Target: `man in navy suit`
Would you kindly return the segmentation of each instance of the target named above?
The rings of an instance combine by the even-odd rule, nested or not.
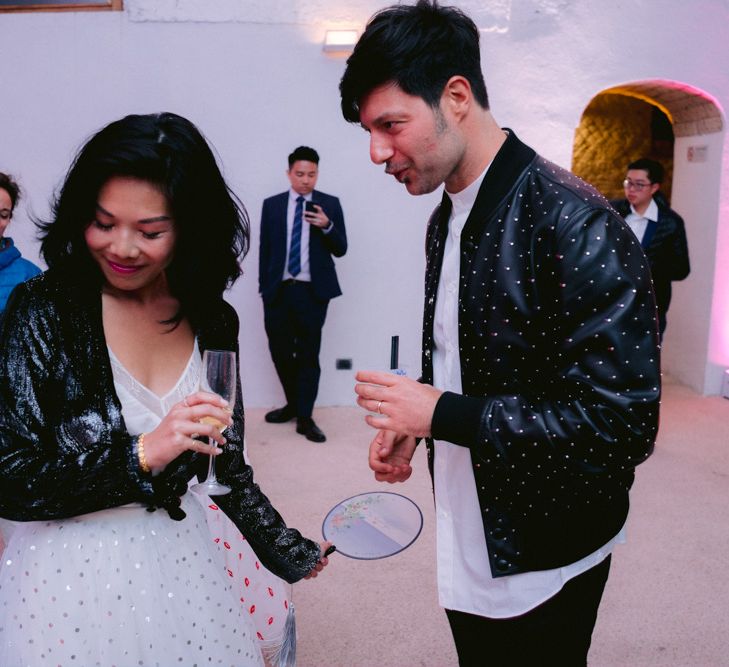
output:
[[[290,190],[266,199],[262,205],[259,265],[259,289],[264,303],[264,319],[271,355],[286,397],[287,404],[266,414],[266,422],[283,423],[297,417],[297,432],[314,442],[323,442],[327,439],[312,419],[312,411],[317,394],[320,375],[319,355],[322,329],[325,319],[329,300],[341,294],[333,259],[344,255],[348,247],[342,209],[338,198],[315,190],[318,174],[319,154],[311,147],[299,146],[289,156],[287,173],[291,186]]]
[[[628,164],[626,177],[623,182],[626,198],[610,202],[626,221],[638,238],[649,260],[658,311],[659,332],[662,339],[666,326],[666,315],[672,296],[671,282],[685,279],[690,274],[690,264],[684,222],[680,215],[670,208],[659,189],[665,175],[661,163],[648,158],[641,158]]]

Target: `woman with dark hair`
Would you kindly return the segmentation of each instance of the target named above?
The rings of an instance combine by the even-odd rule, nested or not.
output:
[[[20,197],[20,189],[16,182],[7,174],[0,172],[0,314],[2,314],[9,296],[15,286],[41,273],[40,269],[33,263],[23,258],[11,238],[5,236],[5,232],[12,219],[14,210]]]
[[[324,548],[287,526],[256,485],[243,453],[244,414],[240,396],[231,407],[215,394],[197,391],[203,349],[237,350],[238,319],[222,295],[240,274],[239,259],[248,249],[249,227],[245,211],[228,189],[206,140],[190,122],[171,113],[126,117],[100,130],[79,152],[56,199],[51,221],[43,225],[42,253],[50,269],[42,277],[15,290],[0,328],[0,516],[13,522],[0,573],[0,665],[40,664],[121,665],[219,664],[260,665],[262,660],[257,638],[210,537],[203,505],[187,489],[197,475],[204,476],[210,451],[217,454],[218,479],[233,489],[228,495],[215,497],[215,503],[242,531],[263,565],[289,582],[314,576],[327,564]],[[225,435],[202,419],[226,423]],[[209,437],[212,447],[195,438]]]

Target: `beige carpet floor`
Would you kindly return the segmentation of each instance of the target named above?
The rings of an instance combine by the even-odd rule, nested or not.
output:
[[[701,397],[681,385],[665,383],[659,437],[655,453],[637,472],[628,527],[628,543],[617,548],[593,639],[589,663],[592,667],[729,667],[729,431],[729,401],[720,397]],[[367,448],[373,432],[364,422],[359,408],[325,408],[316,410],[314,417],[329,438],[325,444],[313,444],[296,434],[293,423],[272,426],[263,421],[264,409],[248,410],[248,448],[258,482],[290,524],[314,539],[320,539],[322,520],[330,508],[344,498],[370,490],[392,490],[408,496],[419,505],[424,515],[424,529],[414,546],[393,557],[377,561],[357,561],[336,554],[321,577],[294,585],[298,630],[298,667],[445,667],[457,664],[448,625],[436,599],[433,499],[423,448],[418,451],[412,479],[394,487],[375,482],[367,466]]]

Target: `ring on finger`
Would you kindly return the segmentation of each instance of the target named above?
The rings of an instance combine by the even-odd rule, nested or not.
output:
[[[377,405],[376,411],[380,414],[383,414],[381,410],[381,407],[383,402],[384,401],[380,400]]]

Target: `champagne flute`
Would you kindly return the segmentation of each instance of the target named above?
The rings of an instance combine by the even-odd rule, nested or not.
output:
[[[201,375],[199,386],[200,390],[217,394],[227,401],[231,412],[234,407],[237,381],[235,352],[222,350],[205,350],[203,354]],[[215,456],[211,454],[209,460],[208,473],[205,480],[191,487],[193,491],[205,495],[224,495],[230,492],[231,488],[217,481],[215,469]],[[213,417],[204,417],[199,422],[215,426],[222,432],[228,426]]]

